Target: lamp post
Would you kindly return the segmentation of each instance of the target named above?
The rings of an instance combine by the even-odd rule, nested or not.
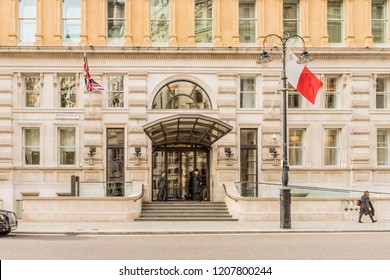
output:
[[[279,40],[282,46],[282,80],[283,122],[282,141],[283,139],[282,158],[282,187],[280,193],[280,228],[285,229],[291,229],[291,194],[290,189],[288,186],[288,173],[289,169],[287,157],[287,87],[286,64],[286,54],[288,41],[295,39],[302,41],[304,49],[297,63],[302,64],[308,63],[312,60],[305,48],[305,43],[303,38],[298,35],[284,36],[282,37],[276,34],[270,34],[265,37],[263,41],[263,51],[256,63],[261,64],[265,64],[271,61],[272,59],[269,54],[265,50],[266,41],[271,38]]]

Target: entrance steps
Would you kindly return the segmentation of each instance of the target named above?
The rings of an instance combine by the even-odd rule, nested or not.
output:
[[[142,203],[142,211],[140,217],[135,219],[135,221],[238,221],[238,219],[234,219],[230,214],[225,203],[223,202],[210,202],[204,201],[200,202],[190,201],[168,201],[164,202],[160,202]]]

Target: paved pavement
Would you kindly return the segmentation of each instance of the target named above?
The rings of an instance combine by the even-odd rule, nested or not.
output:
[[[22,234],[51,234],[55,233],[72,234],[218,234],[241,233],[279,233],[304,232],[390,232],[390,221],[380,221],[373,223],[366,221],[360,223],[353,221],[292,221],[291,229],[280,229],[279,221],[265,222],[232,221],[224,222],[207,222],[203,221],[175,222],[166,221],[162,222],[66,222],[62,223],[48,222],[29,222],[19,221],[18,229],[13,233]]]

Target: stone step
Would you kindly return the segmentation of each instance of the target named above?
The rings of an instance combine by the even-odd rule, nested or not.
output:
[[[146,221],[238,221],[238,219],[229,218],[221,217],[158,217],[160,218],[152,217],[145,217],[141,218],[138,218],[134,220],[139,222]]]
[[[181,217],[185,216],[186,217],[233,217],[228,213],[143,213],[139,216],[142,217]]]
[[[211,214],[216,213],[220,214],[221,213],[228,213],[230,212],[226,209],[214,209],[210,210],[208,209],[184,209],[186,210],[178,209],[150,209],[146,210],[142,209],[142,213],[148,213],[152,214],[167,213],[177,214],[184,213],[206,213]]]

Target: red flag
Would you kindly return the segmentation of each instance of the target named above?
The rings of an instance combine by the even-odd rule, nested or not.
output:
[[[84,51],[84,72],[83,72],[85,80],[85,86],[87,91],[103,91],[104,89],[101,85],[92,79],[89,72],[89,68],[88,64],[87,57],[86,53]]]
[[[286,75],[289,83],[299,92],[310,102],[314,105],[317,93],[323,84],[321,80],[316,77],[305,65],[299,64],[296,63],[298,59],[293,53],[292,51],[288,51],[286,61]]]

